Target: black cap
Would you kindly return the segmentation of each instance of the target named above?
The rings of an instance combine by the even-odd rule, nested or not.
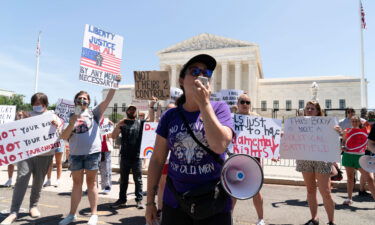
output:
[[[131,108],[135,108],[133,109],[137,110],[136,106],[132,105],[129,105],[127,109],[125,110],[127,111],[131,109]]]
[[[183,78],[184,74],[189,66],[195,63],[202,63],[206,65],[207,69],[212,70],[212,71],[215,69],[216,65],[216,61],[212,56],[205,54],[202,54],[195,56],[188,61],[183,67],[181,70],[180,75],[181,78],[182,76]]]

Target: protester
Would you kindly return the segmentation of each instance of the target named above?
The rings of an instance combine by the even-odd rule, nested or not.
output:
[[[369,189],[374,199],[375,199],[375,193],[374,178],[366,171],[362,169],[359,163],[359,158],[365,154],[366,146],[361,148],[362,142],[357,139],[362,136],[357,135],[351,136],[351,143],[357,144],[349,147],[345,147],[342,159],[342,164],[345,168],[347,176],[347,190],[348,198],[342,203],[345,205],[352,205],[353,203],[352,198],[352,194],[354,186],[354,173],[357,168],[360,172],[362,177],[367,181]],[[353,134],[360,132],[367,135],[367,131],[361,123],[360,117],[356,116],[351,117],[352,128],[345,129],[343,135],[343,139],[345,142],[349,141],[349,137]]]
[[[47,172],[53,156],[55,150],[52,150],[44,154],[37,156],[21,161],[17,163],[17,178],[13,193],[11,207],[9,216],[4,220],[2,221],[1,225],[9,224],[13,223],[17,217],[28,186],[31,175],[33,176],[33,180],[31,188],[29,211],[31,218],[37,218],[41,216],[41,214],[37,208],[40,197],[42,187],[44,178]],[[31,104],[34,110],[30,112],[28,116],[36,116],[41,115],[47,113],[54,113],[47,110],[48,104],[48,97],[43,93],[38,92],[34,94],[31,98]],[[61,122],[57,115],[54,115],[54,120],[52,121],[52,125],[57,127],[61,127]]]
[[[296,162],[297,164],[296,169],[298,172],[302,172],[303,178],[306,186],[307,192],[307,199],[309,206],[311,215],[311,219],[304,224],[307,225],[315,225],[319,224],[318,214],[317,191],[317,186],[319,189],[319,191],[322,197],[324,206],[329,220],[329,225],[334,225],[334,210],[335,204],[333,200],[331,195],[330,180],[330,176],[332,167],[332,163],[328,162],[321,161],[297,160]],[[321,108],[319,103],[315,101],[308,101],[305,107],[305,116],[322,116]]]
[[[112,135],[110,132],[109,134],[103,135],[102,134],[101,151],[101,158],[100,162],[99,167],[101,178],[101,184],[102,194],[107,194],[111,191],[112,183],[112,174],[111,157],[111,153],[113,149],[113,142]],[[100,121],[101,125],[104,121],[104,118]],[[113,127],[113,122],[109,120],[109,122]]]
[[[54,186],[57,187],[59,186],[62,172],[62,159],[65,147],[65,143],[64,140],[60,140],[61,144],[61,146],[55,150],[55,154],[54,154],[56,165],[57,178],[55,183]],[[47,173],[47,179],[43,186],[43,187],[47,187],[52,185],[51,176],[52,178],[53,162],[53,158],[52,160]]]
[[[222,192],[217,192],[219,197],[222,208],[211,207],[209,208],[203,207],[207,212],[202,219],[195,219],[187,213],[196,213],[195,208],[202,208],[202,205],[196,205],[192,204],[190,208],[182,205],[181,194],[188,192],[192,193],[207,187],[214,187],[219,180],[225,151],[233,136],[233,123],[228,106],[223,102],[210,102],[210,85],[204,86],[198,78],[201,75],[209,79],[216,65],[215,59],[208,55],[202,54],[194,57],[185,64],[180,72],[179,83],[184,93],[177,101],[177,108],[171,109],[165,112],[160,120],[156,133],[155,149],[150,162],[148,170],[146,221],[148,225],[158,224],[155,196],[158,191],[158,186],[163,167],[169,152],[170,154],[167,183],[164,193],[164,200],[161,225],[175,224],[184,225],[197,224],[214,225],[226,225],[232,224],[231,205],[231,198]],[[198,169],[208,165],[212,169],[203,171]],[[210,200],[202,203],[204,205],[218,203]],[[191,127],[192,133],[188,131],[187,127]],[[189,125],[185,126],[184,117]],[[192,138],[193,133],[197,141]],[[209,146],[210,150],[202,146]],[[211,191],[206,194],[213,194]],[[185,211],[187,207],[189,212]]]
[[[115,89],[110,89],[104,101],[102,102],[91,110],[89,109],[90,97],[88,93],[84,91],[81,91],[76,94],[74,98],[74,103],[76,107],[76,112],[70,116],[69,124],[62,133],[61,138],[65,140],[69,141],[70,153],[70,165],[69,170],[72,171],[73,185],[71,196],[70,212],[68,216],[59,222],[59,225],[66,225],[76,220],[76,212],[82,196],[82,189],[84,174],[86,175],[87,192],[91,210],[91,216],[88,222],[89,225],[93,225],[97,224],[98,218],[97,211],[98,195],[96,179],[97,173],[99,166],[101,151],[101,141],[99,125],[100,120],[113,97],[115,93]],[[117,81],[121,81],[121,77],[119,74],[116,78]]]
[[[237,104],[237,109],[238,107],[237,113],[242,115],[259,116],[257,113],[252,112],[251,103],[250,97],[246,94],[241,94],[238,99]],[[257,221],[256,225],[264,225],[265,223],[264,219],[263,218],[263,198],[260,192],[258,192],[253,198],[253,203],[257,213],[258,219],[258,223]],[[232,199],[233,203],[233,210],[236,202],[236,199]],[[260,163],[261,163],[260,158],[254,158]]]
[[[344,119],[340,120],[339,125],[342,130],[349,129],[347,128],[352,128],[352,124],[351,119],[356,113],[354,109],[350,107],[348,107],[345,111],[345,115],[346,117]],[[366,191],[365,186],[366,185],[365,178],[361,176],[360,181],[360,186],[358,194],[359,196],[366,197],[371,196],[371,194]],[[368,124],[366,120],[362,118],[360,120],[362,124]],[[353,180],[355,183],[355,177],[354,175]]]
[[[9,164],[7,167],[8,177],[8,179],[4,185],[6,187],[11,187],[12,185],[12,179],[14,171],[14,166],[13,164]],[[27,113],[26,112],[21,110],[22,111],[18,111],[16,114],[15,120],[19,120],[27,117]]]
[[[115,202],[111,204],[111,208],[118,208],[126,205],[127,199],[127,191],[130,171],[132,171],[134,183],[135,183],[136,206],[139,210],[144,208],[142,201],[143,197],[142,184],[142,163],[140,157],[140,148],[142,136],[143,126],[145,120],[140,120],[136,119],[136,114],[137,108],[131,104],[126,110],[127,118],[123,119],[116,125],[114,130],[112,134],[112,138],[116,139],[121,132],[120,169],[120,186],[119,199]]]

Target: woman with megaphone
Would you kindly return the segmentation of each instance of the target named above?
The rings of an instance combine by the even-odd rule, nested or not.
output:
[[[250,97],[246,94],[242,94],[238,97],[237,106],[237,113],[243,115],[256,116],[260,116],[256,113],[252,111],[251,102]],[[253,198],[253,203],[257,213],[258,219],[258,223],[257,221],[256,225],[264,225],[265,223],[264,219],[263,218],[263,200],[262,196],[260,192],[258,192]],[[234,198],[232,199],[233,203],[233,210],[236,202],[236,199]],[[260,164],[260,158],[255,158]]]
[[[167,181],[164,193],[161,225],[228,225],[232,224],[231,206],[231,199],[222,188],[220,182],[220,176],[223,165],[225,151],[233,136],[233,123],[228,106],[223,102],[211,102],[209,81],[216,66],[216,60],[209,55],[201,54],[190,59],[183,67],[179,76],[179,83],[184,94],[177,100],[176,108],[170,109],[163,114],[159,122],[154,150],[148,169],[147,200],[145,217],[148,225],[158,224],[155,196],[158,190],[158,184],[165,161],[170,153]]]
[[[116,89],[110,89],[105,99],[98,105],[91,110],[89,108],[90,102],[90,95],[85,91],[81,91],[76,94],[74,98],[75,109],[75,113],[70,116],[69,124],[61,135],[62,139],[69,141],[70,151],[70,165],[69,169],[72,173],[73,183],[71,198],[70,210],[69,215],[59,222],[59,225],[68,225],[76,220],[76,212],[82,196],[82,189],[84,174],[86,175],[87,192],[91,210],[91,216],[88,222],[89,225],[96,225],[98,221],[97,209],[98,197],[98,192],[96,182],[97,172],[99,167],[101,152],[101,147],[100,120],[113,97],[115,93]],[[119,83],[121,79],[121,75],[117,75],[116,79]]]

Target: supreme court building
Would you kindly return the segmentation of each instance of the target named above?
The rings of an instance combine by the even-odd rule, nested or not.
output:
[[[357,109],[361,108],[361,98],[360,77],[354,76],[327,76],[307,77],[285,78],[265,78],[263,72],[260,52],[260,48],[257,44],[245,41],[236,40],[215,35],[204,33],[164,49],[157,53],[160,63],[160,70],[165,71],[169,71],[170,76],[171,86],[179,87],[178,80],[179,73],[183,65],[193,56],[204,53],[212,56],[217,60],[217,65],[210,83],[214,92],[226,89],[238,89],[243,90],[248,93],[252,101],[252,107],[260,109],[284,109],[288,110],[293,109],[303,108],[306,102],[310,100],[312,96],[311,89],[312,82],[316,82],[319,86],[318,99],[322,107],[326,109],[342,109],[350,106]],[[121,86],[110,105],[112,107],[115,103],[119,106],[130,105],[129,98],[123,98],[123,96],[134,96],[134,88],[130,85]],[[107,94],[107,90],[103,90],[103,96]]]

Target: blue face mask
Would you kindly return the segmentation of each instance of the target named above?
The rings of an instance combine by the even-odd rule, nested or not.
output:
[[[38,112],[39,113],[44,111],[44,107],[41,105],[37,106],[33,106],[33,110],[34,112]]]

